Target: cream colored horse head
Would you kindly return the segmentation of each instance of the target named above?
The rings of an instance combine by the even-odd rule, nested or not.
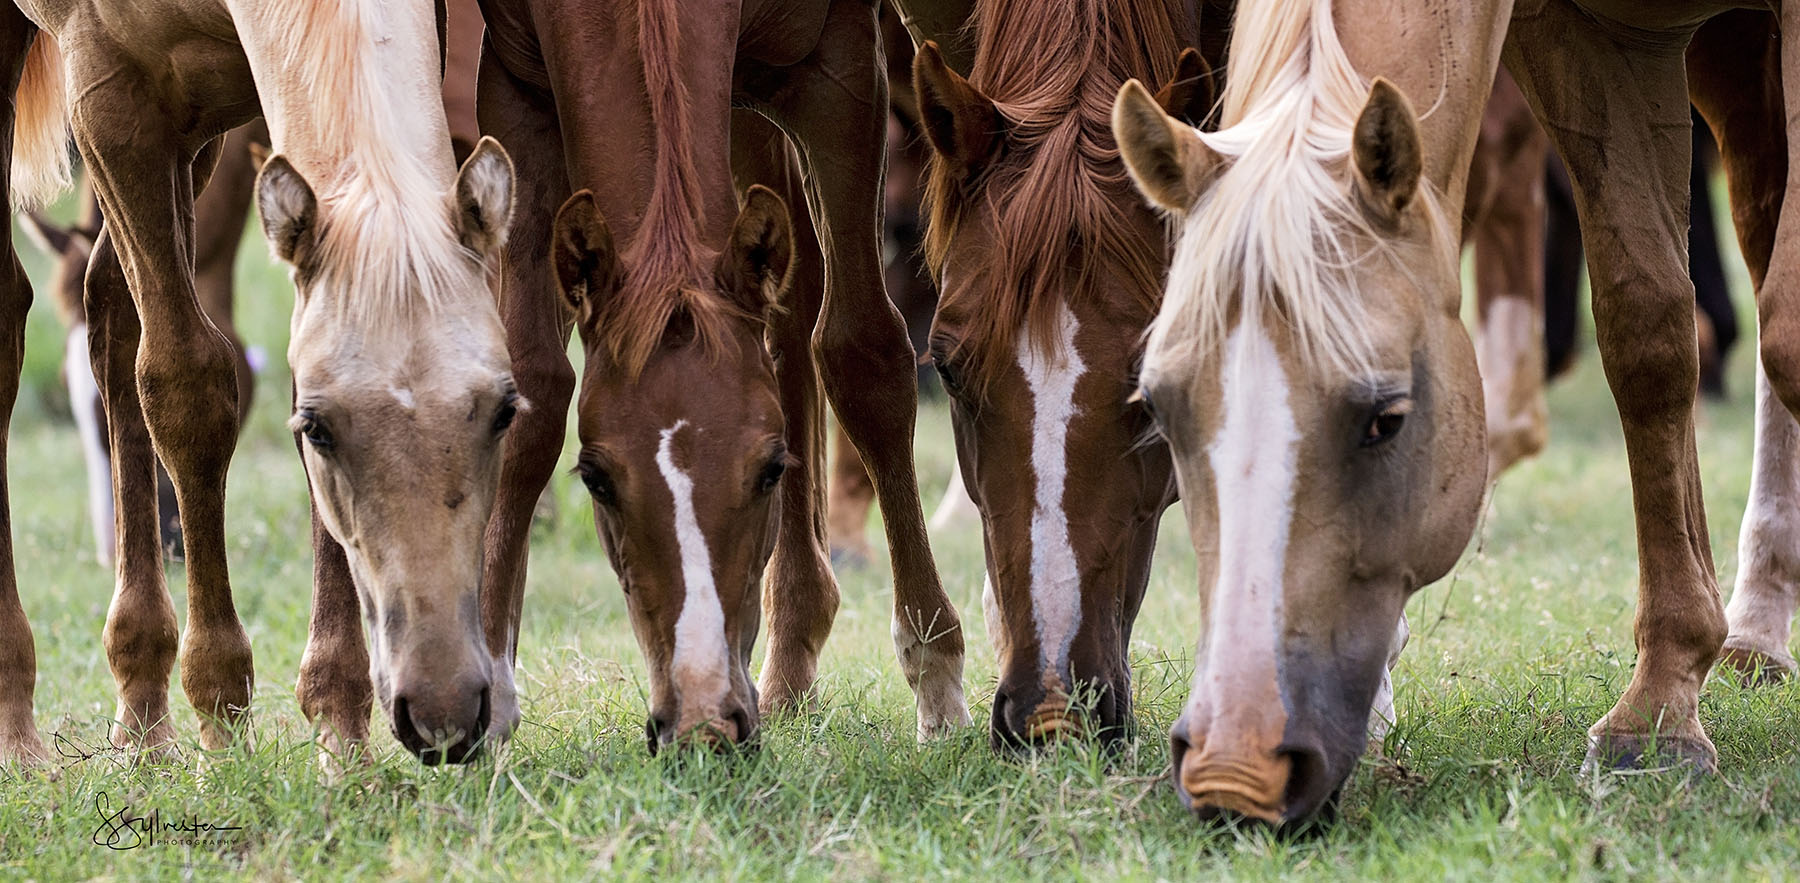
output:
[[[1166,299],[1149,335],[1139,389],[1170,445],[1200,569],[1203,622],[1190,698],[1170,737],[1178,789],[1185,804],[1204,815],[1233,814],[1274,822],[1301,820],[1318,810],[1345,780],[1365,746],[1370,716],[1407,596],[1448,571],[1471,535],[1485,480],[1481,389],[1468,336],[1458,317],[1459,285],[1453,229],[1435,183],[1422,177],[1428,149],[1412,105],[1391,82],[1357,75],[1336,38],[1328,16],[1246,21],[1241,9],[1232,57],[1249,57],[1256,46],[1272,57],[1231,71],[1220,132],[1206,134],[1168,118],[1142,86],[1126,84],[1114,108],[1114,128],[1127,165],[1144,193],[1179,223]]]
[[[269,158],[258,181],[257,200],[266,233],[277,255],[292,266],[297,295],[288,356],[294,378],[293,431],[297,434],[320,518],[348,556],[370,635],[374,685],[401,742],[428,762],[469,759],[489,724],[491,678],[499,677],[482,636],[479,608],[485,527],[498,484],[505,432],[524,403],[515,390],[504,335],[485,276],[503,241],[512,208],[513,168],[503,148],[485,138],[457,174],[453,192],[397,194],[355,176],[321,197],[284,155]]]

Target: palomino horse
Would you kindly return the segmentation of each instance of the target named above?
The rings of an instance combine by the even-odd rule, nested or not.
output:
[[[925,535],[912,461],[916,369],[902,322],[883,292],[878,220],[887,99],[874,0],[766,0],[696,6],[665,0],[602,4],[589,0],[489,0],[479,108],[483,124],[520,159],[521,209],[504,265],[501,305],[520,389],[540,406],[522,418],[511,444],[489,540],[484,618],[493,655],[511,661],[516,647],[529,516],[560,450],[573,378],[564,350],[572,323],[581,327],[587,366],[579,399],[580,475],[592,494],[599,532],[622,583],[652,683],[648,733],[652,749],[693,733],[724,742],[749,739],[762,713],[792,706],[808,694],[838,602],[823,530],[823,417],[819,381],[868,467],[885,516],[895,583],[894,638],[904,674],[916,693],[920,736],[969,722],[961,682],[963,638],[956,612],[940,586]],[[774,193],[755,191],[739,210],[732,191],[733,104],[765,115],[792,138],[805,185],[787,192],[816,211],[824,264]],[[758,693],[747,673],[765,561],[769,576],[761,596],[772,635]],[[516,716],[516,704],[496,696],[496,716]],[[568,302],[544,284],[559,279]]]
[[[181,646],[183,688],[201,717],[201,744],[210,749],[227,744],[248,707],[252,680],[250,648],[232,603],[225,562],[224,479],[238,425],[231,349],[200,309],[192,287],[193,202],[216,158],[218,136],[263,111],[275,146],[256,187],[264,228],[277,255],[292,264],[298,293],[289,356],[295,383],[294,427],[314,494],[316,523],[336,539],[318,543],[320,587],[357,587],[376,649],[372,657],[361,641],[354,605],[318,604],[298,690],[303,710],[324,728],[326,746],[367,733],[370,671],[402,743],[428,760],[469,758],[488,724],[490,658],[481,639],[478,611],[481,536],[498,479],[501,440],[520,404],[485,272],[503,238],[511,207],[512,165],[497,144],[483,143],[458,174],[438,97],[441,57],[433,4],[259,2],[31,2],[1,7],[4,69],[18,106],[0,129],[16,135],[21,171],[55,169],[69,120],[106,219],[87,274],[90,344],[98,384],[105,394],[116,489],[120,567],[104,642],[120,690],[114,741],[158,750],[172,742],[166,683],[176,652],[176,622],[163,581],[155,520],[154,463],[159,456],[175,484],[188,559],[188,620]],[[0,608],[0,756],[42,756],[30,711],[35,665],[6,547]],[[19,333],[30,291],[16,270],[2,297],[11,343],[1,372],[7,404],[17,392]]]
[[[1164,224],[1137,196],[1118,156],[1109,126],[1112,98],[1125,80],[1174,81],[1166,97],[1172,112],[1199,121],[1211,103],[1210,75],[1192,45],[1195,26],[1182,4],[1160,0],[979,0],[974,18],[978,40],[972,76],[966,80],[947,66],[934,43],[925,44],[915,60],[915,90],[934,155],[927,169],[927,260],[943,288],[929,349],[952,401],[959,464],[982,514],[987,567],[982,599],[1001,668],[990,733],[997,748],[1090,731],[1111,742],[1126,734],[1131,717],[1129,637],[1145,590],[1161,514],[1176,497],[1168,449],[1156,439],[1146,410],[1131,398],[1139,342],[1159,303],[1168,254]]]
[[[82,218],[68,228],[52,224],[35,210],[22,217],[26,231],[58,261],[50,286],[68,333],[64,374],[83,447],[89,480],[89,506],[99,561],[111,566],[116,546],[110,463],[105,436],[103,405],[89,365],[84,297],[86,268],[102,219],[91,189],[84,182]],[[255,375],[233,322],[235,261],[253,196],[257,170],[266,155],[269,135],[260,119],[226,134],[218,163],[194,205],[195,249],[195,291],[204,312],[232,346],[237,370],[240,425],[252,403]],[[446,4],[443,102],[457,162],[465,160],[480,138],[475,116],[475,83],[483,26],[476,0],[451,0]],[[158,464],[159,521],[164,549],[181,558],[180,523],[172,482]]]
[[[1625,430],[1637,515],[1641,587],[1636,632],[1640,659],[1623,697],[1591,730],[1590,767],[1673,759],[1711,768],[1717,756],[1697,717],[1699,691],[1727,633],[1706,539],[1691,420],[1697,373],[1692,289],[1683,265],[1689,139],[1682,48],[1714,8],[1558,1],[1382,4],[1379,16],[1360,2],[1281,0],[1242,9],[1232,40],[1238,65],[1225,93],[1222,131],[1208,136],[1171,122],[1138,86],[1123,89],[1114,117],[1128,164],[1144,191],[1183,222],[1165,305],[1152,329],[1142,381],[1171,444],[1202,565],[1206,621],[1190,703],[1171,734],[1178,792],[1196,811],[1289,822],[1311,816],[1341,784],[1362,749],[1370,705],[1405,597],[1448,570],[1469,539],[1482,493],[1481,399],[1469,340],[1458,319],[1454,227],[1464,193],[1464,173],[1503,38],[1506,63],[1567,163],[1576,191],[1590,260],[1598,341]],[[1779,394],[1796,374],[1784,303],[1766,297],[1763,354],[1771,387]],[[1720,59],[1722,81],[1763,102],[1714,96],[1775,132],[1755,54]],[[1721,138],[1726,163],[1765,172],[1781,164],[1766,135]],[[1429,103],[1422,119],[1406,94]]]

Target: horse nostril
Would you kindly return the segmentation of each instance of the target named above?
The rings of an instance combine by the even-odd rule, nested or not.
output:
[[[1181,779],[1184,758],[1191,748],[1189,741],[1181,734],[1186,728],[1178,723],[1175,732],[1171,732],[1170,741],[1171,764],[1174,776],[1175,787],[1184,808],[1193,810],[1192,796],[1182,784]]]
[[[737,707],[727,714],[727,720],[733,725],[737,743],[741,745],[750,743],[754,735],[754,725],[747,711],[741,707]]]
[[[431,746],[419,732],[413,720],[408,699],[402,695],[397,695],[393,701],[391,715],[391,725],[398,741],[409,751],[427,765],[434,765],[442,761],[436,752],[430,750]]]
[[[1298,819],[1309,816],[1329,798],[1336,787],[1328,771],[1324,755],[1315,749],[1292,747],[1285,747],[1279,753],[1289,760],[1289,776],[1284,795],[1289,817]]]

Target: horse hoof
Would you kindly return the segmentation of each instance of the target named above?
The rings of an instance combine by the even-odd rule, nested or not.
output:
[[[1765,687],[1775,685],[1795,675],[1797,670],[1795,660],[1787,654],[1778,652],[1773,653],[1755,648],[1734,638],[1728,638],[1717,665],[1737,671],[1743,684],[1752,687]]]
[[[1648,734],[1613,732],[1593,735],[1580,771],[1581,778],[1591,778],[1602,772],[1626,770],[1696,772],[1709,775],[1717,772],[1717,753],[1709,740],[1665,734]]]

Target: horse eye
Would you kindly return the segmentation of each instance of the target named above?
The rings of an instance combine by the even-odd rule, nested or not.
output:
[[[331,451],[335,446],[335,440],[327,427],[314,411],[303,411],[296,415],[296,429],[309,445],[322,453]]]
[[[503,401],[494,419],[492,430],[496,434],[506,431],[512,424],[518,414],[517,399],[517,394],[509,394]]]
[[[953,396],[959,395],[961,391],[961,380],[959,374],[954,367],[941,357],[933,355],[933,364],[947,393]]]
[[[1385,444],[1398,434],[1412,408],[1410,399],[1402,399],[1386,405],[1368,421],[1364,428],[1360,442],[1361,447],[1368,448]]]
[[[766,494],[773,490],[778,484],[786,469],[785,454],[773,459],[764,466],[758,476],[756,484],[756,490],[758,494]]]
[[[611,506],[616,503],[616,490],[610,475],[602,468],[589,464],[582,464],[577,467],[580,477],[594,499],[602,505]]]

